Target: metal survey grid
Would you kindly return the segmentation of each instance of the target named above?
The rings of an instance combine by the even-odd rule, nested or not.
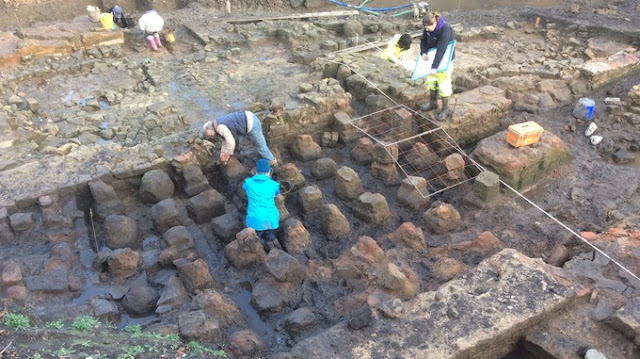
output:
[[[370,138],[378,145],[383,147],[389,155],[393,157],[397,165],[407,177],[412,176],[425,178],[427,184],[426,189],[414,184],[421,195],[426,198],[472,180],[480,173],[480,169],[475,164],[438,123],[403,105],[397,105],[360,117],[351,120],[351,124]]]

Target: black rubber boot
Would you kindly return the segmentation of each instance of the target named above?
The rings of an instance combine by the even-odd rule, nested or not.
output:
[[[431,93],[430,98],[430,102],[427,104],[422,104],[420,107],[421,110],[427,112],[425,111],[429,111],[434,110],[438,108],[438,104],[437,99],[438,99],[438,95],[436,90],[432,90]]]
[[[443,106],[441,112],[438,114],[437,119],[439,121],[445,121],[447,118],[449,114],[449,97],[443,97],[442,100]]]

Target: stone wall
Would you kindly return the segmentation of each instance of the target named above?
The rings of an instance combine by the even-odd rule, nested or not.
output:
[[[290,358],[333,358],[338,355],[326,348],[341,348],[340,358],[366,358],[393,349],[398,357],[454,359],[466,358],[489,359],[500,358],[512,351],[528,328],[549,318],[559,309],[572,304],[575,298],[586,295],[588,291],[564,280],[561,272],[537,259],[531,259],[511,249],[506,249],[479,264],[477,268],[458,279],[448,282],[437,291],[422,293],[404,304],[402,314],[396,319],[389,319],[376,312],[374,323],[358,331],[348,330],[346,323],[341,323],[315,336],[302,341],[295,346],[290,353]]]

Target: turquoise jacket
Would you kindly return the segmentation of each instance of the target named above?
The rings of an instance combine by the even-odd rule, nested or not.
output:
[[[246,225],[258,231],[270,229],[277,229],[279,226],[279,213],[275,203],[275,198],[280,192],[280,184],[274,181],[264,174],[257,174],[245,180],[243,187],[247,195],[248,201],[248,205],[246,221]]]

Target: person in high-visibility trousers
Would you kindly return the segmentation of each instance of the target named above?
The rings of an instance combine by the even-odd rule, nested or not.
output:
[[[403,61],[407,59],[410,54],[412,39],[411,35],[407,34],[395,34],[392,38],[388,43],[386,51],[383,52],[381,56],[382,59],[388,60],[398,65],[401,65]]]
[[[146,38],[150,45],[153,51],[157,51],[159,47],[162,47],[162,45],[159,34],[162,29],[164,25],[164,21],[162,17],[154,10],[149,10],[142,15],[139,20],[139,25],[141,30],[145,31]]]
[[[434,57],[430,72],[426,79],[426,84],[430,91],[430,103],[421,105],[421,110],[428,111],[438,109],[437,99],[438,95],[442,98],[442,109],[436,119],[440,121],[445,121],[449,114],[449,98],[453,92],[452,82],[453,60],[455,57],[455,51],[453,48],[450,59],[443,59],[448,45],[455,40],[454,36],[454,32],[450,25],[446,23],[443,17],[437,12],[432,12],[423,18],[422,23],[424,28],[421,40],[421,46],[420,53],[423,60],[428,62],[428,50],[436,48],[435,59]],[[446,71],[438,72],[441,61],[450,61],[449,65]]]

